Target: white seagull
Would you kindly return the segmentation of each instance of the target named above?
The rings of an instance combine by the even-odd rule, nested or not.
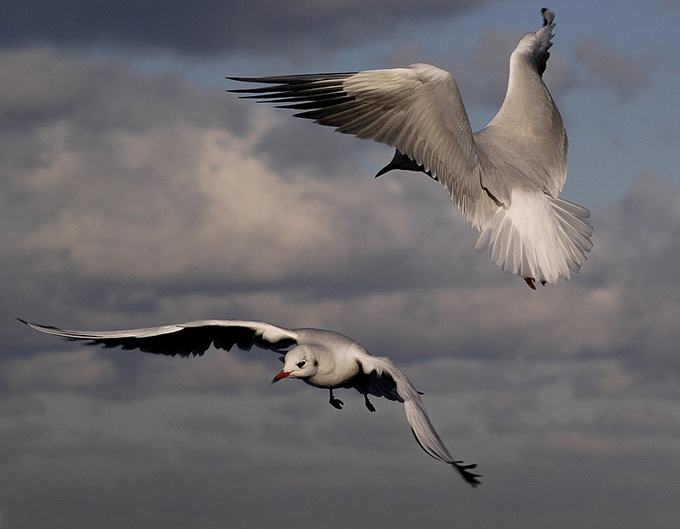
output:
[[[294,116],[308,119],[362,139],[371,139],[397,148],[394,157],[375,177],[394,169],[422,171],[444,186],[471,225],[481,232],[475,247],[477,251],[487,250],[489,259],[507,272],[519,275],[535,290],[535,282],[554,283],[561,277],[567,279],[583,265],[592,246],[592,227],[585,219],[591,215],[585,207],[557,198],[566,181],[567,135],[559,112],[542,78],[549,57],[555,13],[543,7],[543,28],[522,37],[511,56],[507,92],[500,111],[484,129],[473,134],[455,79],[448,72],[427,64],[414,64],[406,68],[371,70],[358,72],[262,77],[228,77],[232,80],[264,84],[268,86],[230,91],[284,108],[302,110]]]
[[[39,331],[72,340],[86,340],[90,345],[100,344],[107,348],[119,346],[125,349],[138,349],[144,352],[183,357],[202,356],[210,346],[229,351],[235,345],[243,351],[255,346],[284,354],[284,368],[273,378],[272,383],[287,378],[297,378],[315,387],[330,389],[330,405],[342,409],[343,402],[332,394],[336,388],[353,388],[363,394],[365,405],[373,413],[375,408],[368,398],[369,394],[404,403],[407,420],[419,445],[430,456],[453,466],[473,488],[479,484],[479,475],[471,472],[477,465],[454,460],[430,422],[419,393],[406,376],[388,358],[372,356],[366,349],[352,339],[334,331],[305,328],[291,330],[263,322],[238,320],[205,320],[164,326],[118,331],[90,332],[67,330],[18,320]]]

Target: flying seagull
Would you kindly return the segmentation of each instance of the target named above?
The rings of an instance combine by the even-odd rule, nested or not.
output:
[[[210,346],[229,351],[234,346],[247,351],[255,346],[284,354],[284,368],[273,378],[272,383],[287,378],[298,378],[310,385],[330,390],[329,404],[341,410],[343,402],[333,395],[336,388],[353,388],[363,394],[365,405],[369,411],[375,412],[375,408],[368,398],[368,394],[404,403],[407,420],[419,445],[431,457],[449,464],[457,470],[466,482],[474,487],[480,484],[479,475],[470,471],[477,466],[454,460],[432,426],[419,393],[406,376],[387,358],[374,356],[352,339],[334,331],[304,328],[291,330],[263,322],[238,320],[206,320],[156,327],[117,331],[87,332],[61,329],[19,320],[39,331],[72,340],[86,340],[90,345],[99,344],[109,348],[119,346],[125,349],[138,349],[144,352],[182,357],[202,356]]]
[[[561,116],[542,78],[552,45],[554,12],[543,7],[543,27],[538,31],[524,34],[511,56],[507,94],[499,112],[483,130],[473,133],[455,80],[448,72],[427,64],[414,64],[406,68],[371,70],[357,72],[261,77],[231,77],[227,79],[265,85],[261,87],[229,90],[246,98],[275,104],[279,107],[298,110],[296,117],[311,119],[320,124],[335,127],[336,131],[387,144],[396,148],[394,158],[375,177],[397,168],[424,172],[445,187],[470,224],[481,232],[475,247],[477,251],[487,251],[489,259],[507,272],[520,275],[533,290],[536,283],[555,283],[561,277],[567,279],[583,265],[592,246],[592,227],[585,219],[591,215],[588,209],[557,197],[566,182],[568,140]]]

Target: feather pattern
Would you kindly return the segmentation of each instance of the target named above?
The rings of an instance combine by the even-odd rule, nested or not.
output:
[[[529,269],[533,275],[521,277],[552,283],[579,270],[592,246],[588,209],[574,205],[568,207],[556,200],[566,181],[568,140],[561,116],[542,78],[549,58],[555,24],[553,11],[542,9],[543,28],[524,35],[511,55],[506,97],[498,113],[484,129],[473,134],[455,79],[448,72],[427,64],[414,64],[409,67],[355,72],[264,77],[229,77],[233,80],[264,85],[260,87],[231,90],[241,96],[299,111],[295,116],[333,127],[339,132],[387,144],[395,148],[394,158],[377,176],[394,169],[424,172],[444,186],[469,223],[481,232],[476,248],[489,250],[489,258],[508,272],[521,275]],[[534,212],[516,211],[521,207],[536,207]],[[534,223],[547,225],[546,229],[535,227]]]

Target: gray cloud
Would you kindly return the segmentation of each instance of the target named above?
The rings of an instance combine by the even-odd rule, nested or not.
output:
[[[596,39],[586,39],[577,44],[574,49],[575,56],[583,65],[590,78],[611,88],[622,100],[628,100],[638,94],[649,85],[649,77],[651,65],[649,58],[642,56],[632,57],[624,56]]]
[[[544,502],[553,499],[543,516],[557,527],[568,528],[584,509],[595,509],[627,528],[640,521],[639,509],[624,501],[630,492],[651,492],[648,507],[667,516],[673,511],[663,500],[674,488],[673,468],[676,419],[662,403],[613,407],[607,400],[573,399],[561,384],[566,367],[537,362],[510,374],[515,390],[493,396],[493,387],[480,386],[475,393],[448,389],[445,394],[424,396],[435,424],[455,455],[476,460],[485,474],[484,495],[462,488],[449,470],[426,458],[411,439],[400,405],[378,400],[378,412],[370,415],[362,406],[360,395],[341,394],[347,405],[341,413],[329,407],[322,392],[293,382],[287,386],[301,388],[292,392],[265,384],[252,391],[226,395],[173,392],[115,406],[96,405],[79,395],[51,395],[46,414],[0,419],[6,434],[4,448],[12,456],[0,471],[2,482],[12,483],[5,515],[16,526],[29,528],[51,512],[58,527],[81,520],[115,525],[131,517],[136,528],[153,520],[176,528],[189,521],[205,527],[222,527],[225,516],[240,526],[276,522],[281,527],[299,526],[302,521],[326,517],[331,528],[360,518],[376,524],[380,519],[442,527],[462,509],[461,527],[476,527],[481,522],[521,528]],[[280,517],[280,512],[301,496],[312,499],[301,518]],[[542,390],[529,397],[522,388],[541,371],[552,376],[541,383]],[[511,516],[495,506],[510,502],[525,515]],[[596,488],[607,487],[607,505],[600,505]],[[485,368],[500,376],[507,366],[488,364]],[[38,469],[27,473],[22,461],[29,458]],[[347,500],[357,507],[350,513],[341,511]],[[451,495],[465,499],[466,508],[450,500]],[[441,365],[421,374],[427,380]],[[42,495],[41,509],[36,509],[35,494]],[[283,407],[297,411],[283,415],[278,412]],[[577,498],[581,509],[573,510],[572,499]],[[500,423],[503,412],[512,420]],[[465,365],[450,365],[467,373]],[[395,499],[408,503],[403,510]],[[68,505],[58,510],[59,499]]]
[[[296,165],[285,155],[291,142],[283,127],[293,119],[237,101],[233,96],[202,91],[186,83],[153,99],[148,95],[166,85],[165,76],[145,76],[101,63],[75,63],[55,53],[34,51],[32,55],[6,53],[4,63],[18,81],[30,86],[45,62],[61,65],[39,83],[59,87],[62,76],[79,80],[55,91],[53,104],[38,94],[3,103],[9,114],[36,116],[23,133],[7,136],[6,153],[23,150],[25,157],[7,157],[5,190],[9,206],[3,211],[9,227],[2,235],[5,282],[18,290],[13,315],[61,325],[107,328],[218,316],[266,319],[285,325],[337,326],[384,354],[402,356],[451,355],[500,358],[618,354],[626,356],[660,336],[672,338],[675,309],[668,294],[677,222],[662,211],[673,211],[674,191],[659,189],[653,176],[605,216],[595,213],[597,248],[581,274],[532,298],[513,277],[501,273],[472,250],[475,237],[439,185],[412,173],[375,179],[355,163],[325,167],[324,161],[338,137],[341,152],[351,153],[350,139],[328,133],[317,142],[307,136],[308,163]],[[95,128],[83,117],[96,110],[107,116],[128,105],[142,111],[128,112]],[[658,294],[669,302],[665,316],[647,317]],[[630,279],[632,272],[654,271],[642,293]],[[9,336],[16,336],[20,328],[11,320],[5,323]],[[493,305],[517,307],[514,311],[489,312]],[[112,71],[120,72],[104,84],[98,78]],[[272,150],[266,164],[261,157],[269,144]],[[25,69],[11,69],[28,56]],[[643,303],[642,318],[630,320]],[[224,112],[207,112],[220,104]],[[174,109],[170,123],[165,108]],[[656,355],[671,354],[661,346]],[[375,322],[367,331],[366,318]]]
[[[143,2],[126,1],[93,4],[84,0],[51,2],[39,0],[24,2],[14,1],[3,3],[0,21],[0,45],[7,47],[45,44],[81,48],[87,46],[121,47],[132,51],[161,49],[174,52],[211,55],[223,52],[264,52],[271,54],[293,46],[333,48],[362,40],[373,40],[384,34],[402,19],[417,15],[418,19],[452,16],[478,6],[479,2],[468,0],[447,1],[429,0],[416,4],[401,0],[388,2],[384,0],[368,3],[357,0],[344,0],[332,3],[304,1],[282,3],[264,0],[228,2],[196,2],[180,4],[155,0]]]
[[[537,523],[558,528],[600,526],[602,518],[619,527],[659,526],[675,514],[671,497],[676,494],[678,365],[673,345],[678,342],[679,285],[676,272],[680,190],[646,171],[620,203],[593,213],[596,246],[588,263],[571,281],[530,292],[519,279],[501,272],[472,250],[475,237],[439,185],[417,174],[396,174],[373,181],[371,163],[389,150],[364,150],[359,161],[342,161],[355,147],[338,137],[338,157],[324,163],[336,144],[331,133],[317,140],[312,124],[302,141],[309,150],[302,164],[288,151],[295,146],[285,133],[290,118],[171,77],[135,74],[119,64],[79,62],[55,51],[3,52],[0,77],[27,87],[20,95],[2,86],[0,211],[0,281],[4,292],[0,308],[0,429],[6,461],[0,468],[0,508],[7,526],[208,527],[274,525],[278,527],[370,525],[441,527],[526,527]],[[280,363],[270,351],[210,352],[202,358],[184,360],[79,346],[35,333],[15,320],[14,316],[75,328],[114,329],[211,317],[263,319],[284,325],[329,327],[349,334],[377,354],[391,356],[422,391],[433,422],[455,456],[479,463],[485,486],[472,492],[448,468],[426,457],[413,441],[399,403],[376,401],[377,414],[368,414],[356,392],[342,392],[346,410],[331,409],[325,393],[300,382],[268,384]],[[645,497],[645,510],[630,500],[631,495]]]
[[[199,127],[220,126],[232,131],[244,132],[244,107],[220,91],[195,98],[196,89],[186,80],[170,74],[147,76],[133,72],[124,64],[96,60],[82,61],[49,48],[39,47],[0,52],[0,67],[4,75],[0,84],[2,121],[0,127],[8,129],[27,129],[67,119],[71,125],[80,127],[91,134],[119,129],[140,132],[152,127],[168,128],[187,121]]]

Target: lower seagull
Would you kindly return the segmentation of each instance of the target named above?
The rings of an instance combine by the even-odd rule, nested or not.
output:
[[[85,340],[91,345],[136,349],[150,353],[181,357],[202,356],[210,346],[229,351],[234,346],[247,351],[255,346],[284,354],[284,368],[273,378],[272,383],[287,378],[298,378],[310,385],[330,390],[330,405],[342,409],[343,402],[332,394],[336,388],[353,388],[363,394],[365,405],[369,411],[374,412],[375,408],[368,398],[368,394],[404,403],[407,420],[418,443],[427,454],[454,467],[466,482],[474,487],[480,484],[479,475],[471,472],[477,465],[455,460],[449,453],[430,421],[419,393],[403,372],[387,358],[374,356],[354,340],[334,331],[307,328],[287,329],[264,322],[237,320],[205,320],[155,327],[116,331],[88,332],[69,330],[18,320],[39,331],[71,340]]]

